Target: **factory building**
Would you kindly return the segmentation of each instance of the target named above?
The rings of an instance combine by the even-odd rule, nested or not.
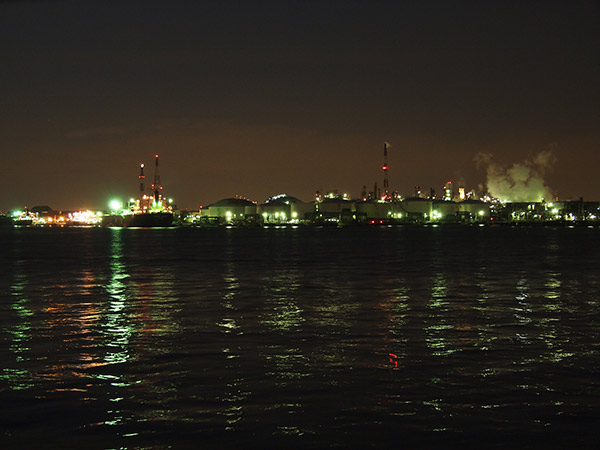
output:
[[[600,202],[585,202],[581,199],[576,201],[536,202],[515,202],[507,203],[498,211],[497,216],[498,221],[513,223],[541,223],[552,222],[556,223],[561,222],[567,223],[595,221],[600,217]]]
[[[596,202],[584,201],[582,197],[579,200],[563,202],[550,203],[546,204],[547,209],[552,212],[553,217],[559,216],[565,220],[571,221],[575,220],[584,221],[596,220],[600,215],[600,203]]]
[[[401,204],[406,214],[405,221],[410,222],[458,222],[467,223],[480,222],[489,220],[491,215],[489,204],[483,202],[478,200],[465,200],[461,202],[457,202],[444,200],[434,200],[415,197],[403,200]]]
[[[491,216],[491,212],[489,204],[480,200],[472,199],[468,199],[458,203],[458,219],[460,222],[467,223],[482,222],[489,221]]]
[[[541,222],[545,215],[546,211],[546,204],[541,202],[509,202],[504,205],[499,214],[499,219],[503,221],[512,222]]]

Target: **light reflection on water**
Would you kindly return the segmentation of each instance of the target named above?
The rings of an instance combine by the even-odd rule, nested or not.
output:
[[[223,410],[219,413],[225,418],[225,431],[236,431],[236,426],[242,419],[245,413],[244,407],[247,399],[252,393],[248,388],[241,369],[247,356],[244,352],[240,339],[244,332],[238,307],[237,296],[240,289],[240,283],[236,276],[235,260],[231,240],[231,231],[228,229],[227,244],[224,250],[225,257],[223,274],[224,290],[220,303],[222,318],[218,324],[221,332],[229,337],[222,340],[222,351],[225,357],[224,366],[226,371],[235,374],[229,381],[224,381],[225,390],[216,399],[222,403]]]
[[[287,245],[282,242],[278,245],[283,244],[281,249],[274,248],[270,255],[269,270],[266,270],[260,280],[262,298],[258,322],[268,335],[277,338],[260,346],[260,353],[265,369],[265,377],[273,383],[269,393],[272,398],[269,414],[273,417],[274,426],[273,433],[277,435],[290,436],[302,436],[305,432],[295,419],[304,412],[304,405],[301,397],[294,394],[305,378],[311,377],[309,357],[304,352],[298,337],[304,335],[307,324],[307,313],[300,304],[302,300],[299,290],[302,284],[302,274],[298,266],[298,262],[290,258],[287,252],[294,254],[299,251],[297,239]]]
[[[108,364],[115,364],[124,363],[128,361],[130,357],[129,352],[129,343],[133,333],[132,321],[127,314],[127,294],[126,296],[128,274],[127,274],[123,260],[122,239],[122,233],[121,229],[111,229],[112,235],[112,240],[110,250],[109,268],[110,272],[110,279],[105,288],[109,298],[108,309],[104,315],[103,333],[107,338],[106,346],[109,348],[104,357],[104,361]],[[117,385],[116,381],[113,385]]]
[[[465,443],[493,437],[493,446],[507,446],[518,435],[526,442],[555,444],[568,436],[584,445],[597,437],[593,428],[582,426],[593,422],[600,403],[600,310],[600,258],[594,250],[599,229],[477,229],[439,227],[341,230],[314,229],[76,230],[17,230],[2,236],[8,248],[2,279],[1,309],[3,369],[0,384],[5,403],[3,437],[13,445],[30,430],[39,438],[68,446],[73,438],[100,448],[156,448],[188,446],[201,440],[206,446],[256,444],[301,448],[334,446],[364,448],[390,444]]]
[[[7,360],[4,365],[2,378],[7,380],[12,389],[17,390],[26,389],[32,387],[31,378],[31,374],[27,366],[27,362],[30,358],[30,341],[32,340],[31,317],[34,313],[28,308],[29,301],[25,293],[25,289],[27,282],[25,275],[20,274],[16,274],[10,290],[10,306],[14,319],[14,325],[5,328],[9,335],[9,350],[12,355],[11,361]]]

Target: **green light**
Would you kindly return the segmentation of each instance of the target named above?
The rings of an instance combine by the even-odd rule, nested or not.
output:
[[[120,200],[116,199],[112,199],[109,203],[109,208],[110,208],[112,212],[116,212],[122,209],[122,203]]]

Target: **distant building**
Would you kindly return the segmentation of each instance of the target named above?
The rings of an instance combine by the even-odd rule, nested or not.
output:
[[[315,222],[336,222],[349,223],[356,220],[355,213],[356,211],[355,202],[349,199],[344,195],[331,194],[314,203],[314,213],[308,215],[308,218]]]
[[[314,204],[307,204],[295,197],[284,194],[279,194],[268,199],[257,207],[257,212],[259,219],[266,224],[276,224],[295,223],[305,219],[305,215],[314,210]]]
[[[464,223],[485,222],[490,220],[491,212],[489,203],[474,199],[468,199],[458,203],[458,211],[459,221]]]
[[[251,221],[256,219],[257,209],[257,205],[253,202],[247,199],[239,197],[235,197],[231,198],[226,198],[216,202],[200,210],[200,214],[202,218],[219,223],[239,223],[245,221]]]

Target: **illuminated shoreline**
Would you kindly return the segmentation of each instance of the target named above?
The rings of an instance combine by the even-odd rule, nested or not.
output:
[[[166,227],[283,227],[306,226],[327,227],[368,226],[436,226],[440,225],[493,226],[600,226],[600,202],[586,202],[580,201],[547,203],[543,202],[494,204],[477,201],[454,202],[450,201],[435,201],[415,198],[389,202],[357,202],[341,198],[333,198],[307,203],[299,201],[271,201],[259,205],[246,199],[233,198],[224,200],[195,211],[173,211],[172,222],[146,220],[139,222],[131,220],[134,215],[99,211],[17,211],[9,215],[0,216],[0,227],[26,227],[47,228],[68,227]]]

